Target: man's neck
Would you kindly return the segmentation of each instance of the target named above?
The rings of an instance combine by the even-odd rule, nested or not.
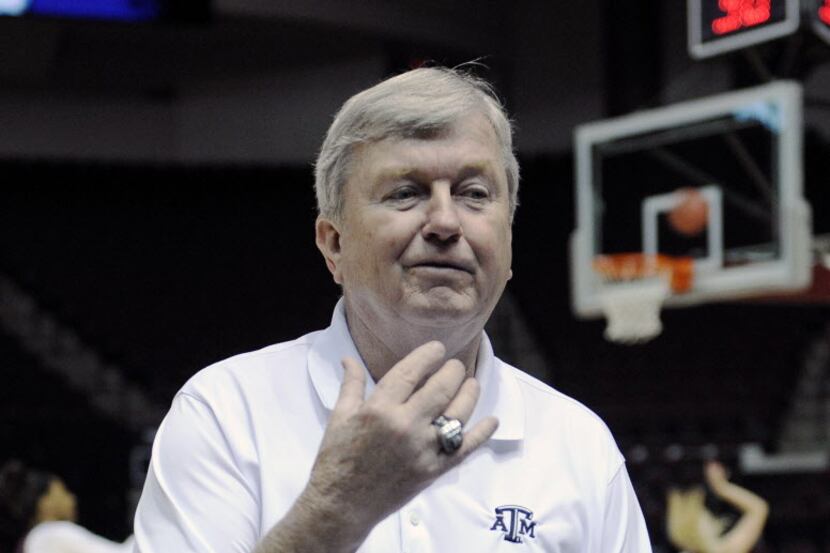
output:
[[[367,321],[355,310],[349,308],[347,302],[345,311],[349,331],[357,349],[374,381],[378,382],[395,364],[417,347],[432,340],[437,340],[443,343],[447,352],[445,361],[454,358],[462,362],[466,368],[468,376],[474,376],[482,332],[481,328],[471,329],[463,326],[452,329],[416,327],[399,320],[383,324]]]

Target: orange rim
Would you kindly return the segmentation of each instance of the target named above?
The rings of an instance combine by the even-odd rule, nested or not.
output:
[[[694,262],[692,257],[675,257],[662,254],[650,255],[636,252],[634,253],[604,254],[595,257],[593,264],[594,270],[600,274],[607,281],[618,281],[637,280],[663,274],[669,276],[671,289],[676,293],[681,293],[689,291],[693,285]]]

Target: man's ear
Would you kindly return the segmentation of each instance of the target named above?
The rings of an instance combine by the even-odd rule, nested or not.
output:
[[[315,226],[316,236],[316,245],[321,252],[325,260],[326,264],[336,283],[342,285],[342,278],[339,261],[341,256],[340,235],[340,231],[337,225],[329,219],[318,216]]]

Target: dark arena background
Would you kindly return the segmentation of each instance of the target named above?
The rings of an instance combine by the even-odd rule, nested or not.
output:
[[[79,498],[80,524],[118,541],[130,534],[132,515],[144,478],[153,434],[177,389],[199,369],[217,360],[325,327],[339,295],[314,244],[313,160],[331,117],[345,98],[387,76],[427,62],[451,65],[478,59],[477,72],[494,82],[516,123],[522,179],[514,233],[514,276],[488,328],[498,354],[597,411],[616,435],[644,510],[656,553],[673,551],[665,530],[667,489],[701,483],[704,460],[721,459],[735,481],[766,498],[772,510],[757,552],[829,553],[830,540],[830,288],[825,269],[817,264],[811,289],[800,294],[722,300],[662,311],[663,334],[634,347],[609,343],[603,337],[604,321],[579,319],[572,314],[568,243],[575,224],[573,132],[577,125],[787,78],[804,86],[803,182],[815,237],[830,236],[830,42],[806,8],[793,32],[697,59],[687,47],[687,5],[681,0],[506,2],[215,0],[211,3],[146,3],[144,10],[106,13],[60,9],[15,11],[0,16],[0,450],[0,463],[14,457],[60,475]],[[713,498],[708,505],[719,514],[732,512]],[[817,257],[828,252],[828,243],[816,240]]]

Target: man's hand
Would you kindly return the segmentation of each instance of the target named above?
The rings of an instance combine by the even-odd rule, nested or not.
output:
[[[487,417],[465,432],[462,448],[451,454],[441,452],[436,429],[431,423],[439,415],[460,419],[464,424],[469,420],[479,396],[478,381],[466,377],[466,369],[460,361],[453,359],[441,364],[446,352],[441,342],[429,342],[415,349],[394,366],[378,383],[371,396],[364,400],[365,370],[353,359],[343,360],[345,373],[339,396],[324,435],[307,487],[287,517],[275,527],[258,549],[261,553],[273,551],[306,551],[297,541],[272,541],[285,547],[265,548],[281,531],[296,536],[307,521],[312,524],[317,538],[312,551],[354,551],[378,522],[399,508],[441,475],[459,463],[491,437],[499,424],[494,417]],[[321,519],[327,521],[324,528],[319,527]],[[327,543],[320,543],[321,533]]]

